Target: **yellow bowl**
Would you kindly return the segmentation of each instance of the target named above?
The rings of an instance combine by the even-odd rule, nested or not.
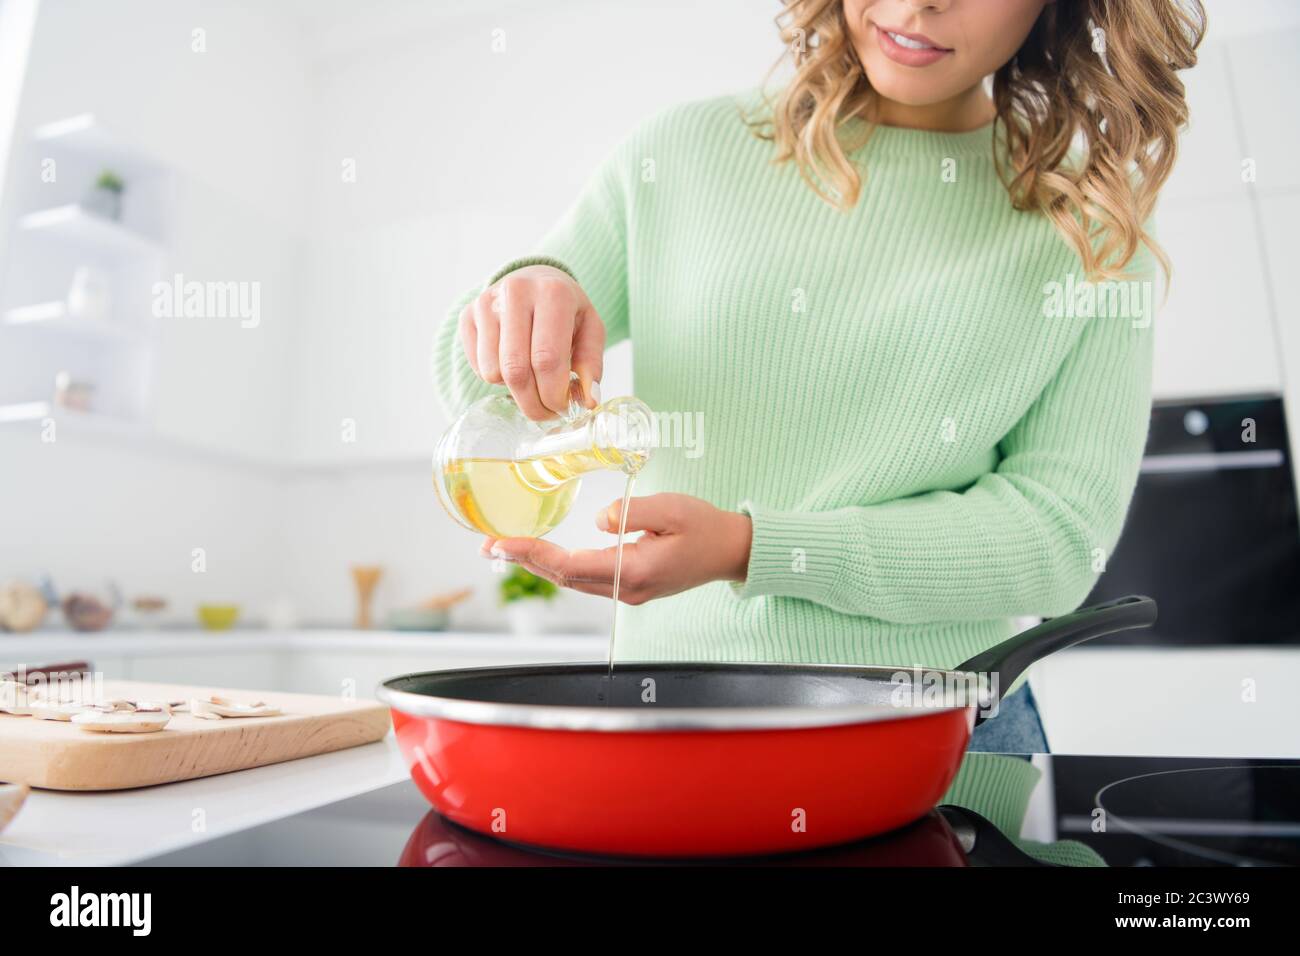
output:
[[[206,630],[225,630],[231,628],[238,617],[240,608],[236,605],[200,604],[197,610],[199,621]]]

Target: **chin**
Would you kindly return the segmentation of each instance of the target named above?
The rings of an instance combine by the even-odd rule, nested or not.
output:
[[[924,107],[945,101],[951,94],[947,94],[934,83],[919,81],[916,77],[899,76],[894,69],[874,70],[866,70],[868,80],[873,90],[885,99],[910,107]]]

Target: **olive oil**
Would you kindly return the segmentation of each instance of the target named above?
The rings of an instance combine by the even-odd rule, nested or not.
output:
[[[482,533],[494,537],[538,537],[546,534],[562,521],[569,511],[579,486],[577,482],[539,488],[524,480],[520,463],[507,459],[466,458],[449,461],[444,467],[444,486],[460,517]]]
[[[530,486],[542,490],[548,490],[595,470],[617,470],[629,474],[636,474],[648,458],[647,452],[596,446],[574,450],[547,450],[545,440],[534,443],[535,454],[515,461],[522,480]]]
[[[480,532],[495,537],[540,537],[554,529],[568,514],[580,485],[576,479],[591,470],[612,468],[632,472],[639,469],[645,457],[611,448],[591,448],[520,459],[460,458],[445,462],[442,479],[447,493],[459,516]]]
[[[625,536],[629,507],[635,480],[635,473],[629,473],[621,505],[616,548],[615,569],[612,592],[613,614],[608,654],[608,677],[610,684],[606,697],[606,703],[613,703],[613,676],[619,595]]]

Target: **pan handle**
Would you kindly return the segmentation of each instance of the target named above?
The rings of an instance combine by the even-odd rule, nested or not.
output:
[[[995,866],[1050,867],[1055,865],[1039,860],[1027,853],[991,822],[980,814],[966,807],[946,803],[936,808],[938,813],[949,827],[969,858],[971,854],[978,853],[976,865]]]
[[[1149,626],[1155,622],[1158,608],[1152,598],[1140,595],[1131,595],[1047,620],[969,659],[956,669],[996,678],[1000,697],[1032,663],[1050,654],[1100,636]],[[976,724],[985,719],[977,711]]]

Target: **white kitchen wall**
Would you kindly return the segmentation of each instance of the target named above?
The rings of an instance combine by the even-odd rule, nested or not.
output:
[[[162,440],[124,443],[116,436],[62,432],[54,443],[43,442],[37,425],[0,425],[0,578],[29,578],[48,571],[62,589],[99,588],[111,577],[128,593],[163,593],[188,620],[197,601],[235,601],[256,609],[275,596],[281,539],[276,513],[279,479],[273,470],[238,465],[228,455],[269,456],[283,446],[290,346],[296,323],[297,236],[302,227],[306,84],[298,53],[297,22],[272,5],[200,3],[195,0],[120,0],[114,4],[47,0],[40,7],[0,219],[7,230],[18,214],[42,206],[41,151],[27,140],[36,126],[87,112],[124,142],[175,172],[163,275],[179,272],[201,280],[261,282],[263,322],[254,330],[229,319],[168,319],[159,324],[151,420]],[[220,450],[222,456],[179,454],[167,439]],[[206,549],[207,573],[192,572],[194,548]],[[205,30],[206,51],[193,51],[195,29]]]
[[[30,434],[0,429],[0,499],[5,502],[0,524],[0,579],[28,577],[39,571],[49,571],[60,588],[103,591],[110,577],[129,595],[143,592],[166,595],[191,623],[193,606],[201,602],[239,602],[260,610],[279,593],[275,583],[282,566],[274,481],[261,471],[232,465],[219,459],[143,454],[136,448],[62,440],[32,450]],[[193,572],[193,549],[203,548],[204,573]]]
[[[471,585],[477,593],[457,617],[466,625],[500,623],[494,595],[498,577],[477,553],[481,539],[451,523],[433,497],[429,464],[433,447],[446,424],[430,387],[428,354],[434,331],[454,299],[506,260],[525,252],[574,199],[597,162],[642,118],[677,101],[740,90],[757,82],[778,56],[770,2],[735,0],[708,4],[569,2],[558,4],[366,4],[307,11],[305,42],[312,58],[311,236],[305,269],[304,334],[300,340],[290,452],[301,463],[368,461],[367,467],[311,473],[292,479],[286,517],[294,550],[292,594],[306,617],[338,620],[350,612],[347,563],[375,559],[389,568],[377,598],[382,607],[410,602],[442,589]],[[551,537],[567,546],[604,546],[590,516],[622,492],[617,477],[587,478],[570,522]],[[608,600],[567,593],[551,614],[556,627],[604,628],[611,616]],[[633,390],[626,345],[610,354],[603,391],[608,396]],[[344,419],[356,421],[356,442],[342,442]],[[347,159],[355,160],[355,183],[342,176]]]
[[[307,89],[299,56],[296,23],[274,4],[210,4],[193,1],[123,0],[112,5],[83,0],[47,0],[41,6],[18,127],[22,134],[51,121],[87,112],[119,138],[176,172],[162,274],[205,280],[257,282],[261,284],[263,322],[253,330],[227,319],[170,319],[161,323],[153,420],[164,435],[247,454],[273,454],[284,445],[284,382],[295,325],[296,236],[301,235],[305,194],[302,177]],[[42,206],[41,194],[53,187],[41,181],[42,148],[18,149],[4,194],[5,218]],[[194,30],[203,30],[204,52],[193,51]]]
[[[737,90],[755,82],[778,54],[769,2],[740,0],[708,4],[571,2],[559,4],[451,4],[390,3],[353,5],[345,18],[325,17],[306,36],[312,59],[311,159],[305,171],[311,184],[308,316],[291,447],[304,460],[340,457],[339,419],[356,418],[364,457],[426,456],[444,423],[431,397],[426,356],[434,328],[454,298],[505,260],[527,249],[571,203],[596,164],[640,119],[674,102]],[[355,159],[355,183],[343,178],[343,163]]]
[[[17,0],[0,4],[0,183],[4,183],[27,68],[28,54],[37,14],[38,0]],[[0,235],[0,251],[4,241]]]
[[[0,425],[0,579],[51,571],[68,587],[114,576],[129,590],[167,592],[181,606],[200,599],[241,601],[255,611],[286,594],[305,621],[346,621],[352,608],[348,563],[383,562],[380,610],[467,583],[479,592],[461,623],[498,622],[492,570],[476,555],[478,540],[441,515],[430,487],[429,454],[445,423],[428,386],[428,344],[450,301],[504,259],[522,251],[561,214],[602,155],[641,118],[674,102],[738,90],[756,84],[777,55],[773,0],[725,0],[713,3],[577,0],[553,3],[305,0],[118,0],[44,0],[17,131],[85,111],[178,172],[166,267],[191,277],[262,282],[264,320],[256,331],[213,320],[163,322],[152,416],[159,433],[264,463],[248,467],[213,457],[177,455],[150,443],[114,450],[111,438],[46,453],[33,430]],[[1287,0],[1207,0],[1211,27],[1200,67],[1186,75],[1193,119],[1158,215],[1159,234],[1174,261],[1173,286],[1159,324],[1156,387],[1162,397],[1284,389],[1293,404],[1298,395],[1283,371],[1300,363],[1300,333],[1287,281],[1300,252],[1297,149],[1300,132],[1289,97],[1300,82],[1300,5]],[[615,477],[590,480],[561,544],[600,542],[584,517],[620,492]],[[0,220],[7,227],[32,192],[31,169],[10,164]],[[196,579],[189,570],[190,549],[208,544],[240,560],[222,565],[226,579]],[[557,624],[606,625],[606,601],[567,596]],[[632,389],[625,346],[611,357],[606,393]],[[1242,183],[1242,159],[1256,160],[1257,182]],[[190,49],[195,28],[205,29],[206,53]],[[342,441],[344,419],[355,423],[355,443]]]

